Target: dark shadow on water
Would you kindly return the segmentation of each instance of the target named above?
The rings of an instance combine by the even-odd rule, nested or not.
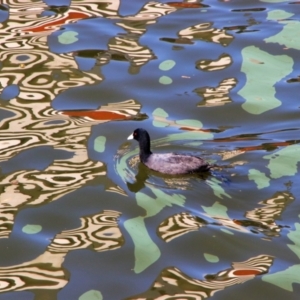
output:
[[[147,167],[141,163],[139,163],[138,166],[138,172],[135,177],[135,180],[137,180],[133,183],[127,182],[127,186],[130,191],[136,193],[145,187],[145,183],[148,178],[149,178],[148,171]]]
[[[160,181],[165,182],[174,179],[174,187],[176,186],[176,182],[182,181],[186,181],[188,185],[188,182],[190,178],[194,178],[198,179],[205,180],[211,176],[211,172],[205,172],[192,174],[180,175],[172,175],[164,174],[151,170],[141,163],[139,163],[137,167],[137,173],[135,177],[135,182],[131,183],[132,182],[126,182],[128,189],[132,192],[136,193],[138,192],[146,186],[145,184],[150,177],[154,177]],[[154,183],[155,186],[164,188],[168,188],[170,186],[164,186],[163,184],[156,182],[158,183]]]

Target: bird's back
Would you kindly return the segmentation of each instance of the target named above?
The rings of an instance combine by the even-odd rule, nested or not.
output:
[[[200,157],[180,154],[172,153],[155,153],[150,155],[145,163],[145,165],[151,169],[162,173],[169,174],[184,174],[202,172],[210,170],[210,165],[201,158]]]

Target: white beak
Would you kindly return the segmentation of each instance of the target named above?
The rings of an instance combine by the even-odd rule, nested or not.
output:
[[[128,136],[127,140],[131,140],[134,139],[133,134],[129,135],[131,136]]]

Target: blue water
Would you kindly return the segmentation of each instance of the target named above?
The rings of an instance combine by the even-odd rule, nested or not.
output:
[[[180,2],[118,1],[104,2],[94,1],[41,1],[16,3],[9,0],[0,5],[1,36],[0,111],[0,174],[1,178],[0,213],[0,299],[62,299],[215,299],[298,299],[300,291],[299,270],[300,247],[299,168],[299,56],[300,44],[297,39],[300,7],[297,2],[229,1]],[[172,151],[200,155],[218,167],[206,176],[167,176],[156,173],[139,164],[137,143],[126,139],[138,126],[147,129],[151,135],[153,151],[167,152]],[[40,225],[42,230],[32,235],[25,231],[26,225]],[[250,102],[257,111],[253,113],[247,106]],[[173,66],[165,70],[170,61]],[[250,92],[242,92],[250,86]]]

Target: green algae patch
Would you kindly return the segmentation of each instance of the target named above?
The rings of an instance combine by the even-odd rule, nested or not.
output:
[[[204,257],[207,261],[211,263],[215,263],[219,262],[219,258],[216,256],[211,254],[205,253],[204,252]]]
[[[300,41],[299,37],[300,27],[300,22],[298,21],[292,20],[294,21],[282,21],[278,23],[284,24],[283,29],[277,34],[271,37],[264,39],[265,42],[270,43],[277,43],[285,47],[294,49],[299,50],[300,50]]]
[[[38,233],[42,230],[42,226],[40,225],[30,224],[26,224],[28,225],[25,225],[22,229],[23,232],[27,234],[34,234]]]
[[[299,223],[295,223],[295,231],[291,231],[291,232],[287,234],[288,238],[293,242],[295,243],[293,244],[289,244],[287,245],[298,257],[300,260],[300,225]]]
[[[94,150],[97,152],[101,153],[105,151],[106,137],[104,136],[97,136],[99,137],[95,138],[94,143]]]
[[[182,120],[176,121],[176,124],[183,126],[189,127],[197,129],[199,129],[203,127],[202,121],[201,123],[199,120],[189,119],[185,119],[187,120]]]
[[[103,298],[103,297],[100,291],[96,290],[90,290],[86,292],[79,297],[78,300],[102,300]]]
[[[254,169],[250,169],[248,172],[248,176],[249,180],[253,180],[257,186],[258,189],[261,189],[269,186],[270,184],[270,180],[264,173],[259,171],[259,170]]]
[[[168,85],[172,83],[173,81],[170,77],[166,76],[161,76],[159,79],[159,83],[163,84],[164,85]]]
[[[293,290],[293,283],[300,283],[300,275],[299,277],[300,271],[300,265],[298,264],[293,266],[292,266],[287,269],[283,271],[281,271],[271,274],[264,275],[262,278],[263,281],[270,283],[279,287],[285,290],[292,292]]]
[[[221,231],[225,233],[230,235],[234,235],[235,234],[231,231],[223,228],[221,228]]]
[[[220,217],[228,219],[230,219],[227,213],[227,207],[223,205],[218,202],[216,202],[210,207],[202,206],[202,208],[209,216],[216,217]]]
[[[212,189],[214,193],[218,198],[222,199],[223,197],[224,196],[228,198],[231,198],[231,196],[225,192],[225,191],[222,186],[222,181],[219,180],[213,177],[205,182],[207,182],[207,183]]]
[[[274,21],[287,19],[293,16],[295,14],[287,12],[283,10],[272,10],[270,11],[269,11],[267,16],[267,20],[272,20]]]
[[[170,195],[159,189],[155,188],[150,188],[155,196],[155,199],[141,192],[136,193],[136,200],[138,205],[144,209],[146,213],[145,216],[140,216],[130,219],[126,220],[124,223],[124,227],[127,231],[131,237],[134,244],[134,252],[135,260],[134,273],[141,273],[160,258],[161,254],[160,250],[154,242],[148,232],[147,228],[145,224],[145,219],[154,216],[167,206],[174,206],[172,205],[184,206],[185,200],[185,196],[178,194],[174,194]]]
[[[156,108],[153,112],[152,114],[154,118],[153,122],[153,126],[158,127],[166,127],[170,124],[169,123],[166,119],[169,115],[168,114],[164,109],[160,108]]]
[[[242,104],[242,108],[249,113],[258,115],[276,108],[282,104],[275,96],[276,91],[274,85],[292,72],[293,66],[293,59],[286,55],[272,55],[254,46],[250,46],[242,49],[242,55],[243,61],[241,71],[246,75],[246,82],[243,88],[238,92],[246,101]]]
[[[161,62],[159,66],[159,69],[163,71],[167,71],[173,68],[176,64],[174,60],[164,60],[166,61]]]
[[[148,232],[144,221],[144,217],[138,216],[138,217],[130,219],[124,222],[124,227],[132,238],[134,245],[134,251],[135,261],[134,272],[139,274],[159,259],[161,253],[158,247],[152,240]]]
[[[271,177],[275,179],[280,178],[284,176],[292,176],[296,174],[297,172],[297,165],[300,161],[300,145],[290,145],[270,155],[267,155],[262,158],[267,159],[269,159],[269,163],[267,167],[270,169]]]
[[[78,41],[77,34],[78,36],[78,33],[74,31],[68,31],[64,32],[58,36],[58,41],[62,44],[70,44],[74,43]]]

